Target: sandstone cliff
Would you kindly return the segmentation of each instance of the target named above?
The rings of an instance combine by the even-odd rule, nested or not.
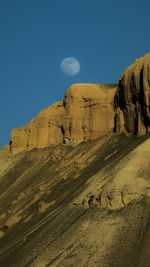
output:
[[[115,123],[116,123],[115,127],[118,132],[123,128],[123,123],[125,128],[129,133],[138,135],[142,135],[147,133],[150,126],[150,54],[148,54],[136,60],[134,64],[128,67],[122,75],[119,84],[114,103],[116,110],[117,110],[115,118]],[[122,121],[122,115],[122,111],[124,119]]]
[[[148,132],[150,124],[150,54],[148,54],[143,57],[138,59],[135,63],[126,69],[120,80],[118,85],[85,84],[73,84],[66,92],[64,100],[54,104],[43,110],[32,120],[24,127],[22,127],[12,130],[11,135],[11,150],[14,154],[28,149],[31,149],[35,147],[39,148],[62,143],[66,143],[72,145],[76,145],[84,141],[93,140],[99,137],[117,132],[126,132],[137,135],[143,135]]]
[[[17,153],[26,149],[31,149],[35,147],[41,147],[63,143],[67,143],[73,145],[75,145],[83,141],[92,140],[97,138],[106,134],[113,133],[114,125],[114,106],[113,102],[114,96],[117,86],[115,85],[82,84],[81,84],[74,84],[67,90],[65,96],[64,100],[54,104],[47,108],[43,110],[37,115],[35,119],[31,120],[25,127],[21,127],[12,130],[11,135],[11,149],[13,153]]]

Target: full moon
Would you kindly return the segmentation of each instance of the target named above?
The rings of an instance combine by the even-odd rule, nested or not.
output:
[[[80,69],[80,65],[78,60],[72,57],[68,57],[68,58],[63,59],[60,65],[60,67],[63,73],[69,76],[74,76],[79,73]]]

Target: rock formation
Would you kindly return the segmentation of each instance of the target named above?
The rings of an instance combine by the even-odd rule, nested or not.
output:
[[[119,133],[125,131],[131,134],[139,135],[143,135],[147,133],[150,126],[150,54],[148,54],[143,57],[138,59],[135,63],[126,69],[120,80],[118,85],[83,84],[73,84],[66,92],[64,100],[54,104],[42,111],[24,127],[22,127],[12,130],[11,135],[11,150],[13,153],[17,153],[27,149],[31,149],[35,147],[44,147],[64,143],[75,145],[81,142],[89,140],[93,140],[99,137],[115,132]]]
[[[149,127],[149,63],[150,54],[136,61],[120,78],[119,85],[113,85],[75,84],[68,89],[64,99],[42,111],[24,127],[14,129],[11,134],[12,138],[11,142],[0,150],[0,266],[6,267],[37,266],[65,267],[69,266],[120,267],[135,266],[144,267],[150,267],[150,181],[149,177],[150,169],[150,135],[146,133]],[[112,134],[114,131],[118,133],[124,131],[129,133]],[[134,134],[142,136],[133,136]]]
[[[114,94],[116,90],[117,86],[115,85],[82,84],[81,84],[74,84],[67,90],[65,96],[64,100],[54,104],[47,108],[43,110],[33,119],[24,127],[17,128],[12,130],[11,135],[11,149],[13,153],[17,153],[26,149],[31,149],[35,147],[42,147],[46,146],[59,144],[64,142],[70,144],[75,145],[83,141],[92,140],[97,138],[106,134],[113,133],[114,125],[114,106],[113,102]]]
[[[115,117],[115,128],[118,133],[123,127],[123,123],[125,128],[129,133],[138,135],[142,135],[147,133],[150,126],[150,54],[148,54],[136,60],[134,64],[128,67],[122,75],[119,84],[117,92],[115,96],[115,107],[117,111]],[[124,119],[122,121],[122,111]]]

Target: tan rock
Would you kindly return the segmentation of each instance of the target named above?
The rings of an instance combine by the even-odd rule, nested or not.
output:
[[[9,228],[13,226],[13,225],[17,223],[21,220],[21,216],[16,215],[12,215],[5,223],[5,225]]]
[[[124,205],[124,203],[122,197],[122,192],[116,190],[112,190],[111,195],[110,193],[111,201],[111,207],[114,208],[120,207]]]
[[[111,201],[110,194],[109,196],[107,192],[102,192],[101,195],[101,207],[105,208],[108,207],[106,208],[111,207]]]
[[[19,128],[13,129],[11,132],[11,140],[13,140],[12,145],[11,143],[11,148],[14,153],[16,153],[17,151],[17,153],[22,151],[23,150],[27,148],[28,144],[28,136],[26,130],[26,128],[20,127]]]
[[[113,99],[116,87],[112,88],[106,85],[86,84],[75,84],[68,89],[65,96],[65,102],[64,100],[65,109],[68,115],[64,122],[65,137],[71,140],[78,140],[79,142],[86,141],[90,139],[92,140],[97,138],[108,133],[113,132],[114,124],[114,120]]]
[[[12,130],[11,134],[11,138],[12,142],[11,147],[13,153],[17,153],[27,149],[31,149],[35,147],[42,147],[64,143],[72,145],[76,145],[83,141],[92,140],[104,135],[112,133],[114,129],[114,106],[113,101],[117,86],[113,85],[83,84],[73,84],[67,91],[64,100],[54,104],[47,108],[43,110],[33,119],[24,127],[22,127]]]
[[[53,201],[49,203],[45,203],[44,201],[40,201],[38,209],[38,212],[41,213],[45,212],[47,209],[55,204],[55,201]]]
[[[119,131],[122,126],[122,121],[119,126],[119,119],[121,110],[124,116],[124,125],[127,132],[138,135],[143,135],[147,133],[150,126],[150,53],[136,60],[134,64],[128,67],[122,75],[119,84],[117,92],[115,96],[115,101],[116,113],[118,117],[116,120],[116,131],[120,132]]]
[[[148,132],[150,125],[150,54],[148,54],[143,57],[138,59],[134,64],[127,68],[121,76],[118,86],[114,85],[88,84],[73,84],[66,92],[64,100],[54,104],[42,111],[24,127],[20,127],[11,131],[11,150],[13,153],[17,153],[27,149],[31,149],[35,147],[44,147],[64,143],[75,146],[81,142],[89,140],[93,140],[99,137],[116,132],[121,132],[125,131],[137,135],[143,135]]]

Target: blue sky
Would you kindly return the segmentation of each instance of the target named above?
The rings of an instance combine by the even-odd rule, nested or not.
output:
[[[150,15],[149,17],[150,4],[150,0],[128,0],[124,1],[120,0],[44,0],[0,0],[0,109],[0,148],[10,141],[10,132],[12,128],[23,126],[37,114],[42,109],[62,99],[67,88],[73,83],[117,83],[120,76],[126,67],[133,63],[135,59],[149,52],[150,52],[150,36],[149,32],[150,24]],[[66,76],[60,71],[60,63],[66,57],[76,57],[80,63],[80,71],[78,75],[72,77]]]

